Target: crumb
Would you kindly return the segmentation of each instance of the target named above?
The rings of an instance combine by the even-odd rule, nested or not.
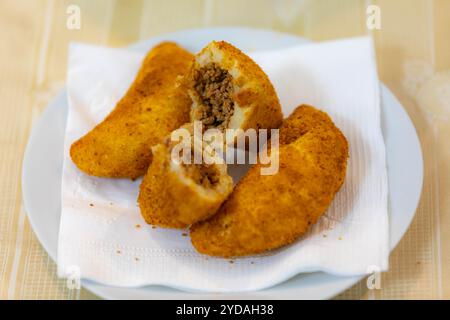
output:
[[[142,227],[141,226],[140,224],[136,224],[135,227],[136,228],[138,229]]]
[[[184,237],[187,237],[189,235],[186,233],[182,233],[183,238]]]
[[[338,240],[343,240],[343,236],[339,236]]]
[[[422,263],[419,261],[417,261],[417,265],[420,265]]]
[[[88,204],[92,207],[94,207],[94,204],[92,203]]]
[[[134,258],[136,262],[137,261],[141,260],[137,257]]]
[[[234,261],[232,260],[229,261],[230,264],[234,264]]]
[[[156,226],[152,225],[152,229],[156,229]]]
[[[113,204],[113,202],[110,202],[111,207]]]
[[[327,236],[327,234],[323,234],[323,238],[326,238]]]
[[[249,263],[254,264],[254,262],[252,261]]]
[[[122,252],[119,250],[116,251],[117,254],[121,254]]]

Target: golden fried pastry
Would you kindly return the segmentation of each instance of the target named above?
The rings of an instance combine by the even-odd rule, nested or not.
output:
[[[279,172],[274,175],[260,175],[260,164],[256,164],[238,184],[228,199],[211,219],[193,225],[190,232],[192,243],[199,252],[214,256],[229,257],[256,254],[283,246],[293,242],[307,231],[327,209],[344,181],[348,155],[348,145],[345,137],[326,114],[311,107],[303,105],[297,108],[283,123],[280,129],[280,147],[270,152],[279,152]]]
[[[147,223],[163,227],[174,228],[184,228],[194,223],[211,217],[217,210],[232,190],[233,184],[232,179],[227,173],[227,168],[224,163],[200,164],[195,164],[192,157],[194,148],[202,148],[193,143],[189,143],[189,156],[191,160],[191,164],[181,161],[177,161],[172,156],[172,151],[175,144],[167,138],[165,142],[152,148],[153,160],[142,182],[138,199],[141,213]],[[187,125],[177,130],[190,129],[192,125]]]
[[[194,56],[174,43],[164,42],[153,48],[146,57],[133,83],[125,95],[118,103],[113,111],[99,124],[91,131],[71,145],[70,156],[79,169],[90,175],[102,177],[127,178],[135,179],[145,173],[151,161],[151,147],[162,141],[165,136],[185,123],[189,121],[189,113],[191,102],[188,94],[176,84],[178,77],[187,74]]]
[[[214,41],[196,55],[194,63],[184,82],[193,102],[191,112],[191,121],[200,120],[207,129],[216,128],[223,131],[228,128],[246,130],[250,128],[257,129],[263,128],[267,129],[278,128],[282,121],[282,114],[280,104],[276,93],[268,77],[257,64],[241,51],[225,41],[218,42]]]

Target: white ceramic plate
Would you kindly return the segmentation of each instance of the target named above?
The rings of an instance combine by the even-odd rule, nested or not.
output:
[[[23,200],[31,225],[41,243],[53,260],[56,260],[61,204],[61,185],[63,154],[63,145],[68,105],[65,91],[62,91],[47,108],[33,130],[25,153],[22,176]],[[414,215],[420,196],[423,178],[423,164],[419,141],[411,121],[403,108],[390,91],[382,85],[381,98],[382,131],[386,145],[389,187],[390,229],[390,246],[392,250],[405,233]],[[83,286],[103,298],[116,299],[326,299],[334,296],[361,280],[362,276],[350,277],[339,277],[319,272],[298,275],[283,283],[265,290],[249,293],[223,294],[189,293],[158,286],[150,286],[142,288],[122,288],[106,286],[89,281],[82,281]],[[212,40],[228,40],[245,51],[276,49],[304,43],[308,41],[296,36],[268,31],[243,28],[210,28],[184,31],[153,38],[130,47],[134,50],[147,50],[155,44],[163,40],[173,40],[195,53]]]

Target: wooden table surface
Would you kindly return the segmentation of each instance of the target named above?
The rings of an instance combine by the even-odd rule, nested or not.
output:
[[[0,299],[89,299],[97,297],[85,290],[69,290],[64,280],[56,278],[55,264],[40,245],[30,227],[22,204],[21,189],[21,169],[23,154],[31,128],[48,103],[65,84],[68,42],[79,41],[101,45],[119,47],[160,34],[187,28],[217,26],[247,26],[293,33],[315,40],[334,39],[368,34],[373,36],[376,44],[379,77],[398,97],[413,120],[421,140],[425,163],[425,178],[422,197],[414,220],[406,235],[391,255],[389,271],[382,275],[381,290],[368,290],[365,280],[340,295],[337,299],[450,299],[450,124],[450,0],[211,0],[69,0],[1,0],[0,5],[0,124]],[[371,5],[379,6],[381,15],[381,29],[367,29],[367,8]],[[70,5],[77,5],[80,10],[81,24],[79,29],[67,28]]]

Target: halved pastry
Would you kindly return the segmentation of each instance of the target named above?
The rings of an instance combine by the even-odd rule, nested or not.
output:
[[[201,253],[216,256],[229,257],[256,254],[292,243],[307,231],[327,209],[344,181],[348,155],[348,145],[345,137],[325,113],[308,106],[300,106],[284,122],[280,129],[280,147],[269,152],[279,152],[279,171],[273,175],[260,175],[261,164],[254,165],[238,184],[228,199],[211,219],[196,224],[191,227],[190,234],[193,245]]]
[[[114,110],[100,123],[84,136],[72,144],[70,151],[71,158],[78,168],[88,174],[101,177],[124,178],[137,178],[146,172],[151,161],[151,147],[160,142],[169,133],[189,121],[190,99],[185,90],[177,85],[177,78],[186,74],[193,60],[193,55],[176,44],[169,42],[164,42],[153,48],[145,58],[136,78],[124,96],[117,104]]]
[[[192,121],[201,121],[206,129],[215,128],[222,130],[229,129],[258,129],[263,128],[267,129],[278,128],[282,121],[282,113],[278,98],[273,86],[264,71],[250,58],[238,49],[224,41],[217,42],[213,41],[196,55],[194,63],[184,82],[193,102],[190,115]],[[235,140],[228,141],[229,145]]]
[[[138,199],[141,212],[147,223],[163,227],[176,228],[183,228],[212,216],[232,191],[233,184],[232,179],[227,173],[227,168],[225,163],[199,164],[194,163],[194,151],[204,152],[201,146],[194,143],[188,143],[190,163],[186,163],[181,156],[176,158],[174,149],[178,144],[174,143],[167,138],[165,142],[152,148],[153,160],[142,182]],[[187,125],[175,131],[184,130],[190,130],[191,126]]]

